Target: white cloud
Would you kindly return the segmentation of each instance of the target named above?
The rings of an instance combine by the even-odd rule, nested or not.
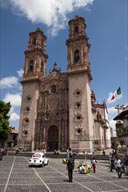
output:
[[[12,121],[16,121],[19,120],[19,115],[18,114],[14,112],[15,113],[11,113],[10,115],[10,119],[8,120]]]
[[[87,1],[83,0],[77,0],[75,1],[74,2],[74,7],[83,7],[89,5],[87,4],[92,4],[94,0],[85,0]]]
[[[114,120],[110,120],[109,122],[112,128],[115,128],[115,121]]]
[[[117,113],[117,108],[116,110],[114,105],[113,107],[109,107],[107,108],[108,110],[109,116],[111,114],[112,115]]]
[[[112,128],[113,136],[116,136],[115,123],[117,123],[113,120],[116,115],[118,114],[117,109],[115,109],[115,106],[110,107],[106,108],[108,109],[108,117],[110,125]]]
[[[115,123],[117,123],[113,120],[111,120],[109,121],[111,128],[112,126],[113,136],[116,136],[116,132]]]
[[[14,9],[14,12],[18,14],[21,14],[27,17],[27,19],[33,22],[39,22],[44,24],[48,26],[51,34],[53,36],[55,36],[60,29],[65,28],[67,18],[67,14],[72,12],[76,9],[84,7],[88,7],[87,6],[92,4],[94,0],[17,0],[10,0],[10,2],[8,1]]]
[[[21,77],[22,77],[24,72],[23,69],[21,69],[17,71],[18,76]]]
[[[15,94],[13,94],[7,93],[4,98],[3,100],[6,102],[10,102],[12,106],[12,108],[16,107],[20,107],[21,103],[21,95],[17,93]]]
[[[18,85],[18,78],[17,78],[13,76],[9,76],[11,77],[6,77],[0,80],[0,88],[10,88],[14,87]]]

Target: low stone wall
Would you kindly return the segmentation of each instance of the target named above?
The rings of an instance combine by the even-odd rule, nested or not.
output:
[[[15,151],[9,151],[8,154],[9,155],[15,156],[14,155],[18,156],[22,156],[31,157],[34,152],[19,152],[17,155]],[[63,158],[61,159],[66,158],[66,153],[55,154],[52,152],[47,152],[46,155],[46,157],[51,158]],[[83,154],[79,154],[74,158],[79,159],[92,159],[92,155],[86,155],[86,156]],[[99,160],[109,160],[109,156],[107,155],[103,155],[97,154],[99,155],[95,155],[96,159]]]

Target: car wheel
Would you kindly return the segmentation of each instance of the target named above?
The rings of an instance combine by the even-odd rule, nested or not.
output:
[[[44,162],[42,162],[41,167],[44,167]]]

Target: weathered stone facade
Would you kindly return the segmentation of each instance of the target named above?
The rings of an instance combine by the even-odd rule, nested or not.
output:
[[[48,56],[46,53],[46,37],[43,33],[40,28],[29,34],[29,39],[28,48],[25,52],[25,58],[24,73],[22,83],[23,88],[20,120],[19,137],[19,146],[27,149],[28,150],[34,150],[38,148],[46,148],[49,150],[59,149],[65,151],[69,145],[75,150],[83,151],[84,150],[91,152],[96,149],[101,149],[110,147],[110,128],[107,119],[107,115],[106,113],[107,109],[105,104],[101,105],[101,106],[95,103],[95,97],[90,88],[90,84],[92,77],[90,66],[89,53],[90,45],[88,42],[88,38],[86,34],[86,26],[84,18],[77,16],[75,18],[69,21],[69,37],[66,42],[68,53],[67,59],[68,57],[67,72],[61,72],[56,63],[55,63],[51,72],[47,76],[46,73]],[[106,115],[101,115],[100,121],[97,120],[97,113],[101,114],[103,113]],[[97,140],[97,146],[94,141],[94,140]],[[103,108],[100,113],[100,109]]]

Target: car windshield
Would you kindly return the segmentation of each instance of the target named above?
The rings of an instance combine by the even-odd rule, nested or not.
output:
[[[31,157],[35,157],[40,158],[41,156],[41,154],[32,154],[34,155]]]

